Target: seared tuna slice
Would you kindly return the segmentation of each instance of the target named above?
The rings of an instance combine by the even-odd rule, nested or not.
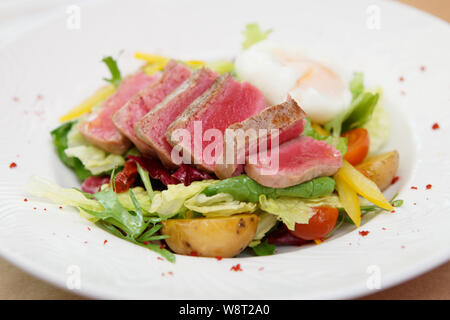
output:
[[[137,123],[134,129],[139,139],[144,142],[155,151],[157,155],[164,165],[169,168],[176,168],[180,164],[175,164],[171,158],[172,147],[167,141],[165,137],[165,133],[168,127],[193,101],[207,90],[218,76],[216,72],[204,68],[194,71],[186,81],[173,91],[160,103]]]
[[[223,144],[223,135],[227,127],[234,123],[242,121],[258,113],[266,107],[266,100],[260,91],[248,83],[244,82],[241,83],[233,79],[231,75],[225,74],[216,79],[212,86],[202,95],[195,100],[168,128],[166,132],[166,140],[178,151],[182,151],[184,160],[189,159],[198,167],[209,172],[213,172],[217,158],[221,155],[221,151]],[[181,134],[182,139],[179,138]]]
[[[133,144],[137,147],[142,154],[148,157],[156,156],[155,155],[154,151],[146,144],[141,141],[136,135],[134,131],[134,125],[159,103],[171,92],[189,77],[190,71],[187,67],[172,60],[166,65],[166,66],[162,76],[158,81],[141,91],[127,102],[124,106],[113,115],[113,120],[114,124],[124,135],[130,139]]]
[[[289,95],[287,101],[281,104],[268,107],[259,113],[241,122],[229,126],[226,131],[223,151],[224,159],[221,163],[216,163],[215,169],[215,173],[220,179],[224,179],[241,174],[244,169],[243,164],[245,164],[246,158],[249,154],[257,151],[262,148],[270,149],[272,139],[277,136],[279,144],[294,138],[301,134],[304,128],[305,120],[304,121],[305,113],[295,101]],[[263,130],[267,130],[266,135]],[[253,131],[254,135],[250,134]]]
[[[121,154],[128,150],[131,144],[129,140],[114,126],[112,119],[113,114],[124,105],[127,101],[141,90],[159,79],[160,73],[150,76],[140,71],[128,77],[123,80],[113,95],[106,99],[97,111],[92,113],[86,121],[82,121],[79,125],[79,129],[84,138],[94,145],[108,152],[116,154]]]
[[[276,159],[276,152],[278,152],[278,160],[263,163],[259,160],[257,164],[246,164],[245,169],[248,176],[264,186],[276,188],[282,188],[296,185],[320,176],[329,176],[335,174],[342,165],[342,158],[341,154],[337,149],[323,141],[316,140],[307,136],[300,136],[282,144],[277,148],[271,148],[268,158]]]

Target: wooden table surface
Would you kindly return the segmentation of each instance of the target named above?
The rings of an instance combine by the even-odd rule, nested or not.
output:
[[[73,292],[62,290],[33,277],[22,271],[4,260],[0,259],[0,299],[63,299],[67,300],[76,299],[84,299]],[[397,286],[384,290],[379,290],[368,296],[361,299],[450,299],[450,262],[449,262],[423,275]],[[450,21],[450,0],[399,0],[399,1],[426,11],[447,21]]]

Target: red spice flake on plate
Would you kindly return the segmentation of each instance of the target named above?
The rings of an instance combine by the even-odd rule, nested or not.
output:
[[[169,275],[173,276],[175,274],[173,272],[169,271],[168,274]]]
[[[426,72],[426,68],[423,64],[421,67],[420,65],[420,71],[424,72],[425,70]]]
[[[84,241],[84,244],[88,244],[88,241]]]
[[[397,211],[393,210],[392,209],[391,213],[395,213]]]
[[[87,227],[88,231],[91,231],[91,228],[89,227]]]
[[[161,273],[161,276],[165,276],[165,273]]]
[[[39,94],[37,94],[36,99],[38,100],[42,100],[44,98],[43,95]]]
[[[63,209],[63,207],[61,206],[59,206],[59,209]]]
[[[234,271],[236,272],[243,271],[243,269],[242,269],[240,264],[237,264],[233,266],[230,268],[230,271]]]
[[[10,169],[16,168],[17,166],[18,165],[14,162],[11,162],[9,166]]]
[[[405,247],[405,245],[402,245],[401,248],[404,249]]]
[[[219,256],[214,257],[219,261],[223,259],[221,258],[223,257]]]
[[[158,256],[157,259],[158,260],[163,261],[164,259],[162,257]]]
[[[21,100],[17,97],[15,96],[11,99],[15,102],[19,102]]]
[[[368,235],[369,233],[369,231],[365,230],[361,230],[363,231],[359,231],[359,234],[364,237]]]
[[[437,122],[433,124],[432,127],[433,130],[436,130],[440,129],[440,126]]]
[[[419,189],[415,186],[411,186],[411,189],[415,190]]]
[[[108,241],[109,240],[104,240],[103,244],[106,245],[106,244]]]
[[[198,253],[196,251],[192,251],[190,254],[190,256],[198,256]]]
[[[402,76],[400,76],[399,79],[400,82],[403,82],[404,81],[404,77]]]
[[[395,176],[392,180],[391,184],[395,184],[400,178],[399,176]]]
[[[264,267],[260,267],[259,269],[258,267],[258,271],[263,271],[264,269]]]
[[[28,202],[28,199],[26,198],[24,198],[24,202]]]
[[[415,201],[413,204],[413,205],[417,205]]]
[[[432,186],[431,184],[427,184],[426,187],[427,190],[429,190],[433,187]]]
[[[382,230],[388,230],[384,227],[382,227]]]
[[[33,210],[37,210],[36,206],[35,208],[34,206]]]

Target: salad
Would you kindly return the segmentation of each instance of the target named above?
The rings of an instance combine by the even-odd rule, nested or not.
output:
[[[386,200],[382,191],[395,182],[400,157],[397,151],[378,153],[389,134],[389,119],[383,105],[382,90],[365,88],[363,74],[357,71],[346,81],[336,68],[269,40],[270,30],[262,31],[256,23],[245,27],[241,52],[232,60],[207,61],[193,60],[183,61],[137,51],[134,57],[144,61],[143,67],[124,78],[115,59],[109,56],[103,59],[111,74],[105,86],[99,89],[89,98],[60,118],[62,124],[50,133],[59,158],[80,179],[81,187],[63,188],[48,180],[35,176],[30,179],[28,190],[31,194],[49,199],[58,204],[76,207],[82,216],[116,236],[156,252],[173,263],[177,254],[207,257],[232,258],[246,251],[260,256],[274,254],[276,246],[323,242],[345,223],[360,228],[362,216],[369,212],[390,211],[402,204],[401,200]]]

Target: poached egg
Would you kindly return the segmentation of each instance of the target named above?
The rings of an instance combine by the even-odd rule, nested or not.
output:
[[[236,72],[241,79],[255,85],[265,96],[270,104],[277,104],[284,102],[289,94],[302,108],[311,120],[317,123],[324,124],[346,109],[349,105],[352,96],[342,76],[328,66],[312,59],[294,50],[266,40],[258,43],[238,55],[235,62]]]

